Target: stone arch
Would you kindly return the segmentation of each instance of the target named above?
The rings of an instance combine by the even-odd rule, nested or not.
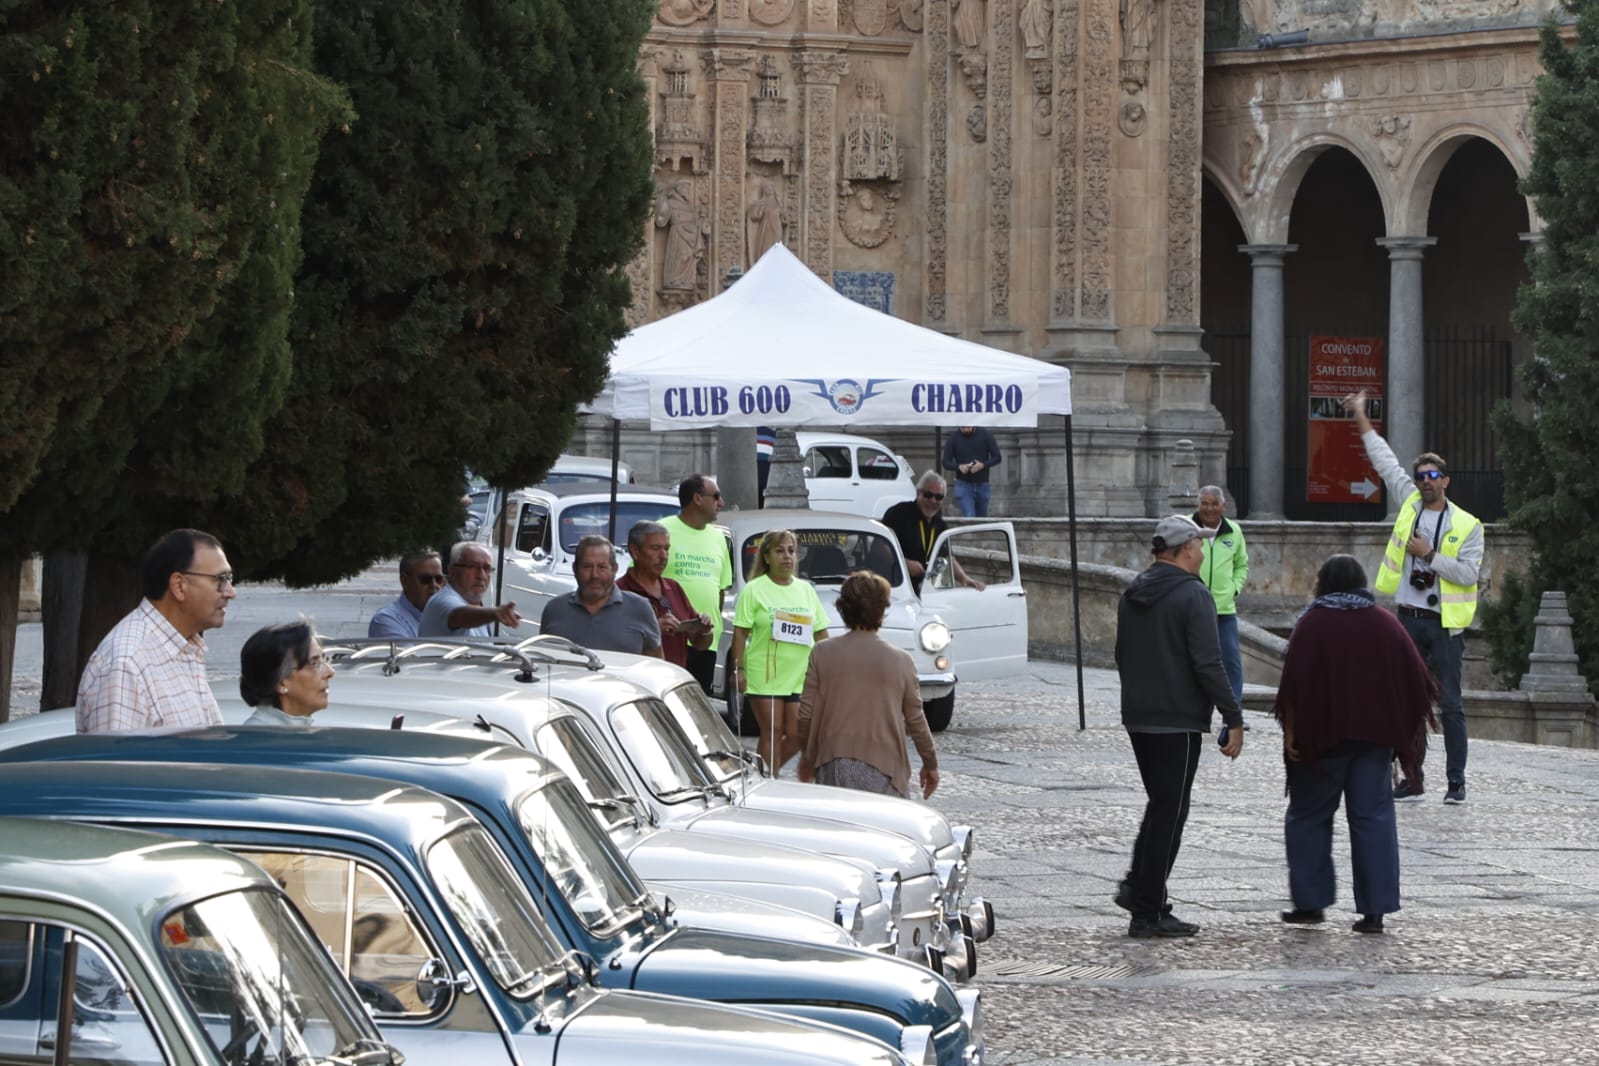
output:
[[[1361,165],[1381,201],[1385,217],[1391,217],[1392,187],[1382,180],[1380,169],[1375,163],[1366,145],[1331,131],[1318,131],[1294,142],[1268,160],[1262,182],[1262,193],[1255,198],[1256,210],[1242,220],[1253,243],[1287,243],[1289,222],[1300,186],[1308,170],[1325,151],[1340,147],[1349,152]]]
[[[1529,153],[1511,149],[1511,141],[1492,128],[1480,124],[1463,122],[1452,124],[1438,131],[1419,147],[1415,155],[1416,162],[1403,184],[1396,211],[1391,216],[1390,236],[1425,235],[1434,191],[1445,168],[1456,152],[1469,141],[1480,140],[1492,145],[1507,161],[1518,178],[1524,178],[1530,170],[1531,161]],[[1531,196],[1524,196],[1530,225],[1534,231],[1542,228]]]
[[[1201,160],[1202,179],[1211,182],[1221,194],[1235,217],[1248,235],[1250,231],[1246,221],[1245,194],[1233,176],[1229,174],[1219,161],[1207,158]]]

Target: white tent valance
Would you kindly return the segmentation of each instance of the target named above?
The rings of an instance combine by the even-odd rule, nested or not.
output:
[[[950,337],[852,302],[825,284],[782,244],[776,244],[733,287],[718,296],[627,334],[612,351],[608,386],[588,409],[619,419],[648,420],[654,430],[742,426],[842,426],[854,421],[876,425],[933,425],[1035,426],[1040,414],[1070,415],[1070,371],[1042,361]]]

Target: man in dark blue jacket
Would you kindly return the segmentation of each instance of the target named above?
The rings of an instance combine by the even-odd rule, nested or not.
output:
[[[1200,750],[1210,729],[1212,708],[1220,708],[1228,729],[1222,752],[1235,759],[1243,747],[1242,713],[1222,664],[1214,600],[1197,574],[1204,556],[1202,542],[1216,532],[1200,526],[1187,516],[1173,515],[1159,521],[1151,544],[1155,562],[1132,582],[1119,603],[1115,657],[1120,677],[1122,714],[1148,799],[1129,868],[1114,901],[1132,913],[1128,935],[1136,938],[1194,936],[1199,926],[1176,918],[1166,900],[1166,883],[1179,850]]]

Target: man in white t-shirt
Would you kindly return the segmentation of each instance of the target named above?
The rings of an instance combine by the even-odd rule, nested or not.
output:
[[[725,536],[713,525],[724,501],[715,480],[707,475],[696,474],[683,479],[679,486],[680,513],[660,520],[670,536],[670,557],[663,575],[681,585],[695,611],[709,616],[713,624],[712,638],[708,649],[688,648],[686,667],[707,694],[711,694],[717,655],[723,624],[722,608],[723,593],[733,582],[731,558]]]

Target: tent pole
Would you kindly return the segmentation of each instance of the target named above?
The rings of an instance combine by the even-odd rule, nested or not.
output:
[[[613,417],[611,427],[612,469],[610,483],[610,499],[608,529],[608,538],[614,546],[617,542],[616,532],[618,504],[618,488],[620,437],[620,419]]]
[[[1064,428],[1067,471],[1067,499],[1073,609],[1074,652],[1079,713],[1079,731],[1086,729],[1086,723],[1080,612],[1079,564],[1075,506],[1075,486],[1073,448],[1072,417],[1069,413],[1065,416]]]
[[[506,525],[509,490],[496,486],[491,496],[489,513],[485,516],[495,523],[496,527],[493,533],[494,539],[497,543],[495,578],[496,582],[494,602],[497,606],[503,602],[503,588],[505,573],[505,559],[507,534]],[[494,625],[494,636],[502,636],[500,624],[497,619]],[[500,504],[497,513],[492,506],[496,496]]]

